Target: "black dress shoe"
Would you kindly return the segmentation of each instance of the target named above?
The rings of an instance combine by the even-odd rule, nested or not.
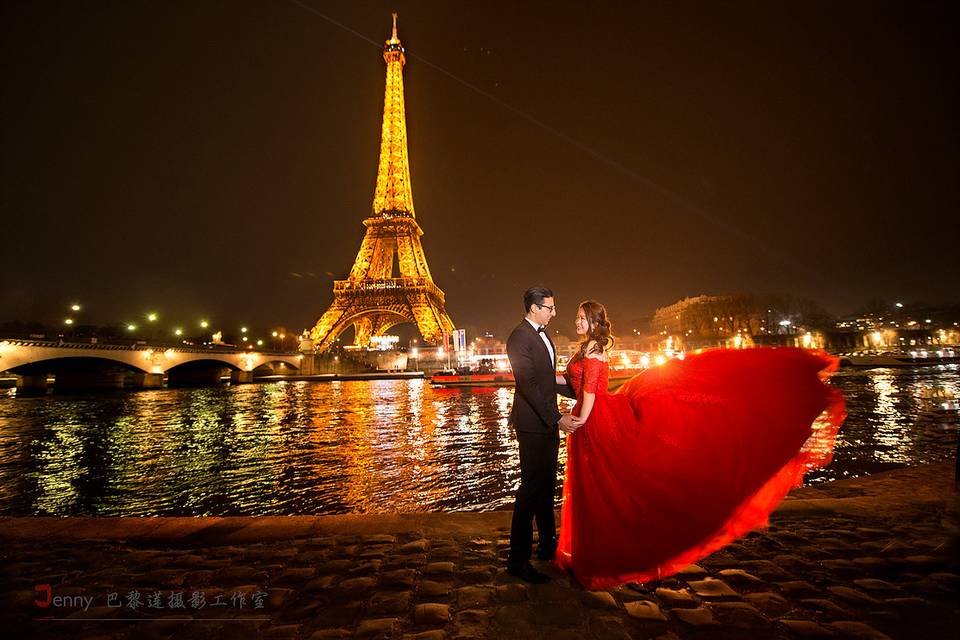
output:
[[[508,564],[507,572],[511,575],[518,577],[529,583],[536,584],[541,584],[549,582],[550,578],[536,569],[528,562],[513,564]]]
[[[556,540],[552,540],[538,545],[536,555],[539,560],[553,560],[556,554],[558,545]]]

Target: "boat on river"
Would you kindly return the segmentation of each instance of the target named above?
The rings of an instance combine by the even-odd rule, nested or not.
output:
[[[515,386],[515,380],[512,372],[508,371],[488,372],[465,369],[441,371],[431,376],[430,380],[432,386],[443,387],[510,387]],[[611,370],[609,374],[609,385],[611,389],[618,387],[642,370],[624,369],[622,370]]]
[[[953,364],[960,363],[960,354],[952,348],[932,349],[920,349],[903,352],[857,352],[839,355],[842,366],[867,368],[894,367],[907,367],[928,366],[942,364]]]

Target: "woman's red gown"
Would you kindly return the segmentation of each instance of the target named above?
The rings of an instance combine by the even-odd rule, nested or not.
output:
[[[588,421],[568,438],[560,538],[555,562],[563,569],[571,569],[578,581],[587,589],[605,589],[630,581],[641,582],[668,576],[767,522],[768,516],[790,489],[801,484],[806,470],[829,462],[836,433],[845,416],[843,395],[825,380],[837,368],[837,360],[824,353],[794,348],[761,348],[741,350],[713,350],[645,370],[613,394],[609,394],[607,364],[594,358],[572,360],[567,373],[579,400],[573,412],[578,415],[584,391],[598,394]]]

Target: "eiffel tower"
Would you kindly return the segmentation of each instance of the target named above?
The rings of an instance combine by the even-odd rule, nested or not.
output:
[[[369,347],[371,337],[382,335],[393,326],[407,322],[416,324],[425,341],[435,343],[442,339],[442,334],[453,332],[454,326],[445,309],[445,295],[432,280],[420,240],[423,233],[415,218],[407,152],[402,68],[405,63],[404,49],[397,35],[396,14],[393,14],[392,38],[384,43],[383,55],[387,69],[381,143],[376,188],[371,215],[362,222],[367,230],[348,278],[334,282],[334,301],[309,333],[318,351],[326,350],[343,331],[354,325],[356,346]],[[399,268],[399,277],[394,277],[395,260]]]

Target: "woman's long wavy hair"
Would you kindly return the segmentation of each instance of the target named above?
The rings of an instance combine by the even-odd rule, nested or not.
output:
[[[613,346],[614,340],[612,333],[612,326],[607,317],[605,307],[599,302],[588,300],[580,303],[578,310],[583,309],[588,325],[588,331],[581,341],[575,358],[582,358],[594,353],[602,353]],[[588,353],[587,348],[592,340],[595,344]]]

